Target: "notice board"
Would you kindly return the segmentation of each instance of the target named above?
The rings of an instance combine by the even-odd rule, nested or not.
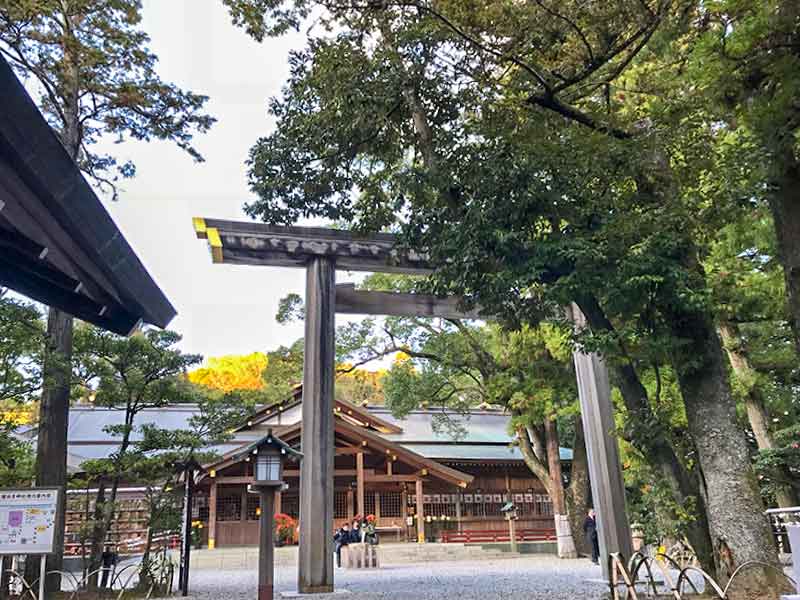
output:
[[[0,554],[48,554],[52,552],[57,511],[59,507],[59,488],[23,488],[21,489],[0,489]]]

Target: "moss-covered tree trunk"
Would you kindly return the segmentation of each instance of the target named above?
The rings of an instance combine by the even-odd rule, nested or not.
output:
[[[721,338],[733,371],[746,390],[746,395],[744,401],[749,424],[753,432],[759,450],[769,450],[774,448],[774,443],[769,424],[769,417],[762,394],[755,380],[756,375],[743,348],[743,344],[737,326],[729,322],[720,322],[719,329]],[[776,490],[776,500],[780,508],[792,507],[800,505],[800,498],[792,485],[786,485]],[[792,475],[785,466],[779,473],[782,480],[788,482],[792,481]]]
[[[575,438],[573,445],[573,457],[570,474],[570,483],[565,495],[565,499],[577,555],[591,555],[591,549],[586,538],[583,534],[583,523],[588,511],[589,504],[590,488],[588,465],[588,459],[585,444],[585,440],[581,416],[577,414],[574,420]]]
[[[774,565],[778,564],[776,548],[752,467],[744,433],[737,423],[735,403],[730,390],[725,354],[710,315],[691,311],[672,312],[669,320],[674,336],[686,342],[681,352],[675,352],[673,358],[685,406],[688,424],[697,451],[712,538],[719,562],[718,575],[724,582],[735,568],[749,561],[761,561]],[[765,569],[754,568],[745,573],[736,589],[763,592],[774,586],[773,574]]]
[[[778,173],[774,179],[772,193],[770,197],[770,206],[774,222],[779,252],[783,268],[789,312],[790,324],[793,332],[796,350],[800,354],[800,164],[795,157],[793,147],[789,146],[777,157],[776,166]]]

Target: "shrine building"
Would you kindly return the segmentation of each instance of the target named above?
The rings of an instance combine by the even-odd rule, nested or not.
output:
[[[334,519],[330,531],[358,515],[375,515],[383,542],[402,541],[479,542],[508,541],[508,526],[500,509],[509,500],[518,507],[517,539],[531,541],[555,539],[551,500],[539,481],[532,475],[508,432],[510,416],[499,410],[477,409],[465,414],[438,409],[415,410],[400,420],[383,406],[357,406],[345,401],[335,402]],[[199,480],[193,508],[193,519],[203,521],[203,542],[208,548],[259,544],[259,496],[247,490],[253,479],[253,463],[242,449],[270,430],[301,452],[301,391],[290,400],[261,409],[235,431],[232,439],[213,449],[221,458],[206,467]],[[111,454],[118,443],[103,432],[103,428],[123,419],[124,410],[76,406],[70,411],[69,458],[71,471],[79,473],[81,461]],[[181,429],[198,410],[194,405],[175,405],[141,412],[135,425],[156,422],[162,427]],[[283,472],[288,488],[277,494],[275,512],[299,518],[299,465],[291,465]],[[144,535],[135,525],[127,522],[122,508],[111,542]],[[136,487],[121,490],[121,500],[136,503]],[[561,448],[563,468],[569,469],[571,450]]]

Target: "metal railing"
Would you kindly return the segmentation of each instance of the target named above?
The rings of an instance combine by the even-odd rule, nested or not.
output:
[[[748,570],[758,568],[774,571],[776,575],[795,587],[795,581],[774,565],[758,561],[746,562],[737,568],[723,587],[704,570],[696,566],[692,565],[682,567],[676,560],[666,554],[657,554],[652,557],[636,551],[626,565],[619,553],[610,554],[609,563],[611,594],[613,600],[637,600],[641,597],[664,595],[672,597],[676,600],[685,600],[688,596],[701,594],[719,600],[728,600],[728,594],[739,577]],[[664,579],[659,581],[654,575],[654,571]],[[697,589],[701,581],[704,589]]]
[[[166,556],[159,556],[146,565],[139,563],[127,565],[118,570],[112,570],[107,587],[91,589],[90,582],[100,580],[107,568],[101,568],[86,573],[79,579],[73,572],[60,570],[47,571],[44,575],[59,574],[64,588],[63,580],[69,582],[72,589],[66,590],[67,600],[78,600],[90,590],[93,598],[101,597],[105,591],[109,599],[122,600],[136,589],[136,597],[148,600],[155,595],[161,597],[173,594],[174,584],[175,564]],[[7,590],[0,590],[0,597],[4,597],[3,592],[13,592],[14,597],[27,600],[38,600],[39,578],[29,583],[22,574],[15,569],[10,569],[5,572],[10,575]]]

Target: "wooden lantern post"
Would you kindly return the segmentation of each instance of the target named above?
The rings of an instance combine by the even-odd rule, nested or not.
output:
[[[244,450],[254,456],[254,480],[252,486],[260,494],[260,520],[258,575],[258,600],[273,600],[274,594],[274,517],[275,495],[283,486],[283,466],[286,458],[298,458],[302,455],[294,450],[268,430],[267,435]]]
[[[515,522],[518,517],[517,507],[509,500],[501,509],[507,521],[508,521],[509,529],[510,549],[512,553],[516,554],[518,550],[516,535],[516,531]]]

